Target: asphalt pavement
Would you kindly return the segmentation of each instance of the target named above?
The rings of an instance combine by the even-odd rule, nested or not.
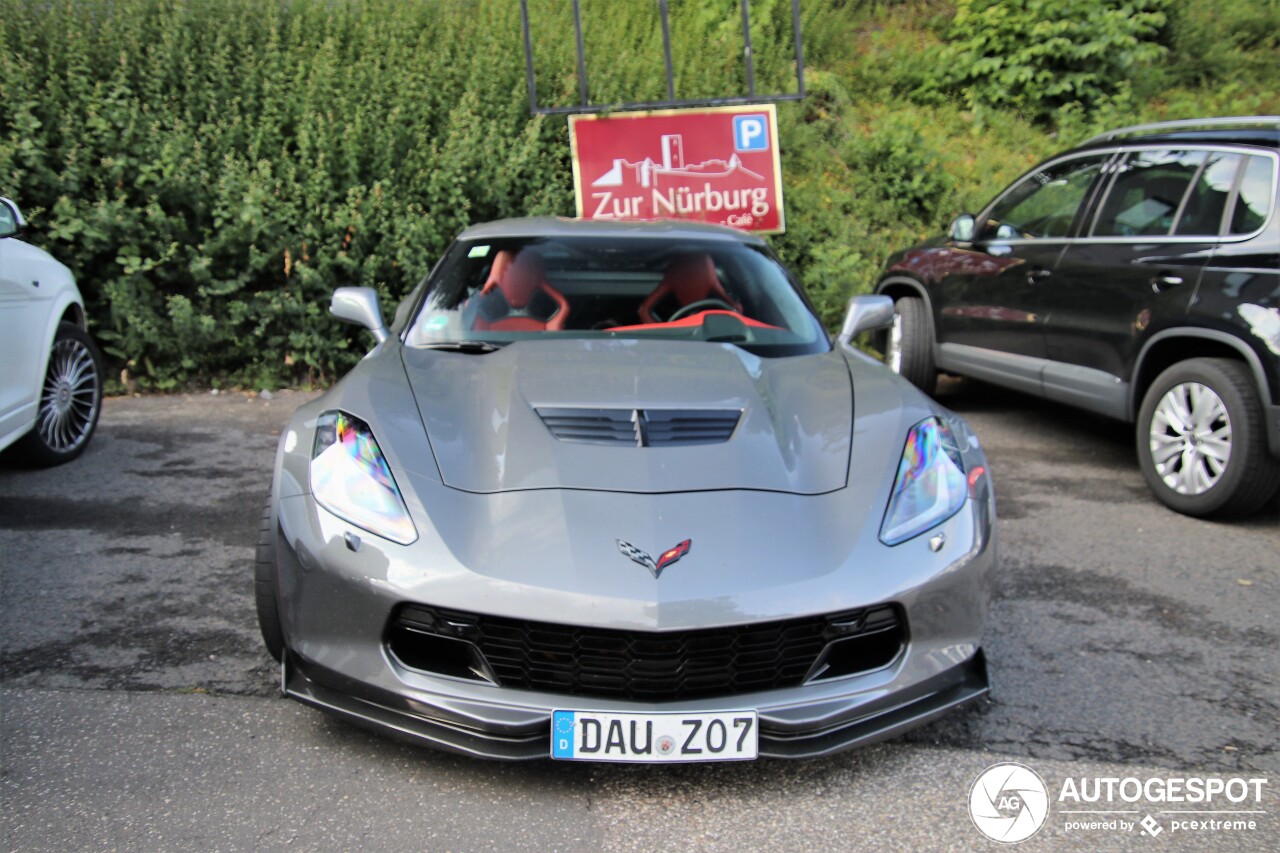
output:
[[[1028,850],[1252,850],[1280,848],[1280,655],[1276,616],[1280,589],[1280,501],[1246,523],[1203,522],[1176,515],[1153,501],[1137,468],[1130,428],[974,383],[945,382],[939,399],[970,418],[988,450],[997,489],[1002,559],[985,647],[994,686],[989,700],[894,741],[820,760],[667,767],[483,762],[405,746],[278,697],[276,670],[256,636],[251,587],[253,540],[279,428],[305,395],[204,394],[109,399],[95,440],[84,457],[63,468],[31,472],[0,456],[0,847],[13,850],[308,850],[997,849],[970,819],[969,796],[977,776],[994,763],[1020,762],[1042,776],[1050,805],[1043,829],[1018,847]],[[1072,802],[1065,790],[1100,779],[1133,779],[1158,793],[1168,778],[1266,779],[1251,800]]]

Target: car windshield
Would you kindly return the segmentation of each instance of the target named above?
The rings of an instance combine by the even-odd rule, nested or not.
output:
[[[426,283],[425,298],[405,336],[407,346],[484,351],[516,341],[558,338],[665,339],[731,343],[763,357],[825,352],[830,346],[824,331],[782,266],[764,248],[726,240],[674,241],[670,238],[558,237],[457,241]]]

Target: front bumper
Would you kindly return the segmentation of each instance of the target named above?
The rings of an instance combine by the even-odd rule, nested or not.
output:
[[[793,495],[745,494],[720,499],[739,502],[703,525],[694,553],[658,580],[616,553],[560,562],[522,580],[516,557],[492,551],[482,574],[429,535],[410,546],[397,546],[355,530],[302,494],[277,501],[280,608],[287,650],[282,670],[282,687],[288,696],[353,721],[424,745],[477,756],[510,759],[549,758],[551,718],[554,709],[608,712],[716,711],[753,707],[760,717],[760,755],[797,758],[821,755],[897,735],[982,696],[989,689],[981,642],[990,571],[995,562],[993,501],[986,486],[961,512],[927,534],[890,549],[873,542],[816,543],[790,571],[782,572],[751,565],[749,550],[767,551],[771,533],[750,529],[798,502]],[[408,668],[390,651],[387,626],[406,602],[518,618],[654,632],[741,625],[890,604],[902,610],[908,631],[901,653],[878,669],[771,689],[660,702],[539,692]],[[554,496],[576,519],[608,502],[640,503],[631,514],[685,519],[696,516],[698,496],[601,496],[567,494]],[[802,514],[820,519],[841,513],[848,492],[806,499]],[[726,572],[709,564],[717,537],[748,543],[726,564],[737,567]],[[472,500],[489,508],[508,497],[457,495],[454,504]],[[583,565],[591,570],[554,586],[555,571],[580,572]],[[949,544],[936,554],[928,542],[940,533]],[[355,551],[345,543],[348,532],[365,537]],[[575,543],[555,536],[545,548],[572,547]],[[764,565],[777,567],[782,559],[769,556]],[[628,517],[609,505],[605,515]]]
[[[551,751],[550,712],[539,722],[517,727],[496,726],[476,716],[466,721],[456,714],[448,715],[393,692],[381,691],[286,653],[281,670],[282,688],[287,696],[361,726],[419,745],[477,757],[513,760],[547,759]],[[986,662],[980,649],[971,659],[904,692],[861,705],[852,702],[847,710],[819,720],[805,720],[795,713],[803,708],[781,709],[775,713],[760,712],[759,754],[763,757],[788,758],[815,757],[887,739],[927,723],[988,693]],[[738,696],[728,702],[736,708],[750,703],[751,696]],[[575,699],[570,704],[595,706],[590,700]]]

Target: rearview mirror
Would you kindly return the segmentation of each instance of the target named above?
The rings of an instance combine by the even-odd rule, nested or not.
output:
[[[366,287],[340,287],[334,291],[329,312],[338,319],[363,326],[371,331],[379,344],[388,339],[388,332],[383,321],[376,290]]]
[[[846,316],[837,340],[842,344],[847,345],[859,334],[866,331],[884,328],[892,325],[896,314],[894,301],[890,297],[882,295],[860,295],[850,299]]]

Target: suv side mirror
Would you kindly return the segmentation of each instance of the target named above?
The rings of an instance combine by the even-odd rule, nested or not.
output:
[[[19,209],[13,202],[6,198],[0,198],[0,238],[12,237],[19,233],[24,226],[25,222]]]
[[[330,313],[338,319],[363,326],[371,331],[380,345],[389,337],[383,320],[376,291],[367,287],[340,287],[335,290],[330,305]]]
[[[865,331],[884,328],[892,325],[896,314],[895,303],[890,297],[883,295],[860,295],[850,299],[846,316],[837,339],[842,345],[849,345],[853,338]]]
[[[961,214],[954,219],[950,225],[949,234],[951,240],[958,243],[972,243],[976,234],[976,220],[974,216],[969,214]]]

